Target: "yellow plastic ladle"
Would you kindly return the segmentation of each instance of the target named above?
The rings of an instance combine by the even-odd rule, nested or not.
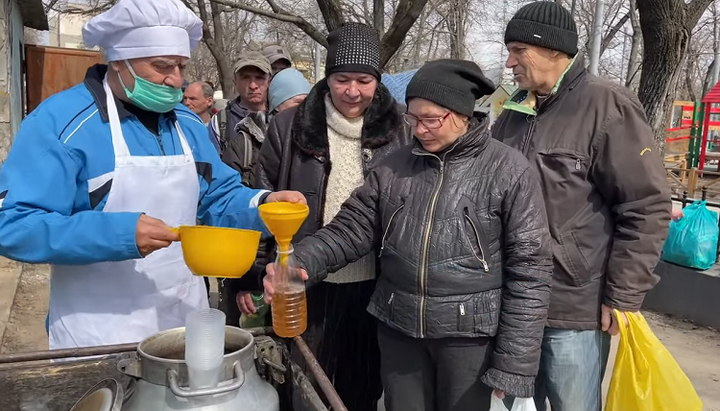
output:
[[[185,263],[193,274],[200,276],[226,278],[240,278],[251,268],[256,258],[261,232],[252,230],[206,226],[182,226],[169,228],[179,234]]]

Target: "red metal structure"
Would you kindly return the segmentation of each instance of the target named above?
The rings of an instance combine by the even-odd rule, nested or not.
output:
[[[698,166],[698,170],[703,170],[707,154],[708,139],[710,123],[710,116],[718,109],[712,105],[720,104],[720,82],[713,86],[710,90],[704,97],[702,100],[703,109],[704,113],[701,146],[700,158]]]

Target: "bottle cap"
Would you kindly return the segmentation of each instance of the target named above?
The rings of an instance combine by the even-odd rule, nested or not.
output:
[[[263,300],[264,294],[265,293],[259,292],[261,293],[252,292],[251,295],[252,300],[256,302],[259,301]]]

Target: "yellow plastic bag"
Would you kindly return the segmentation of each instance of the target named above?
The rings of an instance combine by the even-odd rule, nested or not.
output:
[[[651,330],[641,313],[626,313],[629,325],[620,327],[620,342],[607,398],[605,411],[702,411],[703,405],[688,378],[671,355]],[[616,309],[616,318],[620,315]]]

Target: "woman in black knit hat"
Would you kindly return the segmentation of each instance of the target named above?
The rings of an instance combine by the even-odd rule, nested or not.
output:
[[[270,123],[255,169],[255,188],[273,189],[280,186],[304,193],[311,213],[293,238],[295,242],[317,231],[339,212],[344,201],[357,187],[362,185],[365,177],[390,153],[409,144],[412,138],[409,128],[402,120],[403,106],[395,101],[381,81],[379,34],[376,29],[360,23],[345,23],[328,35],[328,53],[325,73],[327,77],[318,82],[300,105],[277,114]],[[377,411],[377,403],[382,393],[375,320],[365,309],[375,288],[378,260],[371,254],[333,273],[307,292],[308,310],[308,327],[303,337],[333,384],[349,411]],[[246,314],[254,311],[249,289],[240,293],[237,299],[240,310]],[[293,357],[303,363],[300,357],[292,350]],[[255,286],[263,287],[258,280]]]
[[[441,60],[428,63],[413,76],[406,93],[408,109],[403,118],[414,130],[415,144],[397,150],[371,171],[362,187],[355,191],[330,223],[295,246],[296,257],[309,276],[309,287],[330,273],[373,252],[379,256],[380,272],[368,310],[379,322],[378,335],[386,410],[391,411],[488,411],[492,389],[517,397],[532,397],[540,355],[540,345],[548,307],[552,261],[544,204],[540,187],[526,159],[521,154],[490,138],[486,116],[472,112],[477,99],[495,90],[475,63],[458,60]],[[271,299],[273,269],[269,265],[265,285],[266,293]]]

